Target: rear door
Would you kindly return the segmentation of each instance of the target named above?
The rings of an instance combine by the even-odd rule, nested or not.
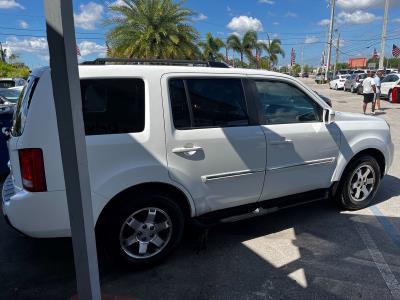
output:
[[[189,191],[195,202],[197,215],[212,211],[257,202],[260,196],[264,180],[266,160],[266,146],[265,137],[261,128],[257,123],[253,114],[254,108],[251,102],[246,101],[243,82],[244,76],[215,76],[188,75],[169,75],[162,78],[163,97],[165,113],[166,144],[168,167],[171,178]]]

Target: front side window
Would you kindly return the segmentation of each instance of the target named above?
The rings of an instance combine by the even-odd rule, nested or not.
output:
[[[144,105],[145,101],[144,88],[144,82],[140,79],[86,79],[81,81],[82,108],[86,135],[98,135],[109,134],[132,133],[144,131],[145,117],[144,119],[145,111]]]
[[[272,81],[256,80],[255,83],[258,94],[261,104],[262,114],[263,112],[266,124],[284,124],[291,123],[314,122],[322,121],[322,108],[306,94],[298,88],[286,82]]]
[[[172,79],[169,83],[171,104],[173,117],[175,128],[180,129],[215,127],[248,126],[249,122],[243,88],[241,79],[229,78],[208,78],[206,79]]]

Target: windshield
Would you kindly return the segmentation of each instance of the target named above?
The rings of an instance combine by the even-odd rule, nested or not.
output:
[[[0,96],[4,97],[5,98],[10,102],[16,104],[18,100],[21,93],[21,91],[20,90],[8,89],[0,89]]]

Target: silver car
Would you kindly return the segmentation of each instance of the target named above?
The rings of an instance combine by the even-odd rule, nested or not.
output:
[[[357,92],[357,89],[362,82],[367,76],[367,74],[363,73],[357,73],[353,74],[349,77],[346,80],[344,84],[344,91],[349,91],[353,93]]]

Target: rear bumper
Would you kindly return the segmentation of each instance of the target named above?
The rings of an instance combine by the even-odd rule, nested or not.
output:
[[[3,214],[10,225],[18,231],[28,236],[40,238],[65,237],[70,236],[70,230],[67,204],[65,191],[57,191],[41,193],[32,193],[16,188],[12,181],[12,177],[8,176],[3,186],[3,206]]]

